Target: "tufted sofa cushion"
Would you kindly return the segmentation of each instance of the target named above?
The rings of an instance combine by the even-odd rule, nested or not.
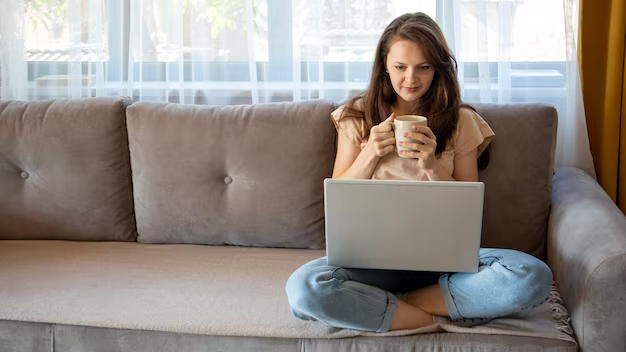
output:
[[[475,107],[480,115],[489,123],[496,135],[491,146],[490,161],[488,167],[479,173],[479,180],[485,183],[485,192],[482,243],[482,247],[512,248],[531,254],[543,260],[546,260],[547,227],[550,210],[551,193],[557,130],[557,112],[553,106],[544,104],[476,104]]]
[[[335,130],[330,118],[335,104],[323,101],[264,104],[249,106],[190,106],[160,103],[138,102],[128,107],[127,116],[139,243],[178,243],[319,249],[324,247],[323,178],[331,176],[335,152]]]
[[[136,236],[133,206],[127,136],[125,125],[125,110],[129,102],[120,98],[89,98],[26,102],[0,102],[0,239],[36,239],[134,241]]]

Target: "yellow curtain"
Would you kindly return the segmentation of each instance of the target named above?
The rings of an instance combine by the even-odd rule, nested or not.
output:
[[[626,0],[580,0],[580,21],[578,54],[581,71],[582,90],[591,148],[598,180],[607,193],[618,205],[622,211],[626,214],[626,69],[625,65],[626,49]]]

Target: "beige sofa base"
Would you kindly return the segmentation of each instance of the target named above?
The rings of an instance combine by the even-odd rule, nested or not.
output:
[[[2,352],[33,352],[140,351],[164,352],[169,351],[204,352],[213,351],[234,352],[257,351],[290,352],[361,351],[413,351],[470,350],[479,352],[520,351],[531,351],[572,352],[577,350],[574,343],[561,340],[513,336],[474,334],[441,333],[396,337],[358,337],[342,339],[306,339],[212,336],[164,332],[127,330],[38,323],[29,323],[10,321],[0,321],[0,344]]]

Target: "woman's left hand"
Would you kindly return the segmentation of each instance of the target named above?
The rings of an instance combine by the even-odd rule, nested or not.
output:
[[[432,131],[428,126],[418,125],[413,125],[413,132],[409,132],[405,135],[416,142],[402,142],[400,146],[411,149],[410,151],[402,151],[402,155],[412,158],[418,159],[418,166],[425,170],[429,170],[433,169],[437,161],[435,155],[436,145],[437,147],[436,137]]]

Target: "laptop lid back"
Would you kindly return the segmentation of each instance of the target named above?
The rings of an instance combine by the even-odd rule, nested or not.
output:
[[[484,184],[480,182],[415,181],[395,180],[390,181],[370,180],[325,179],[324,186],[326,225],[326,249],[329,264],[349,268],[362,268],[454,272],[476,272],[478,268],[478,257],[482,225]]]

